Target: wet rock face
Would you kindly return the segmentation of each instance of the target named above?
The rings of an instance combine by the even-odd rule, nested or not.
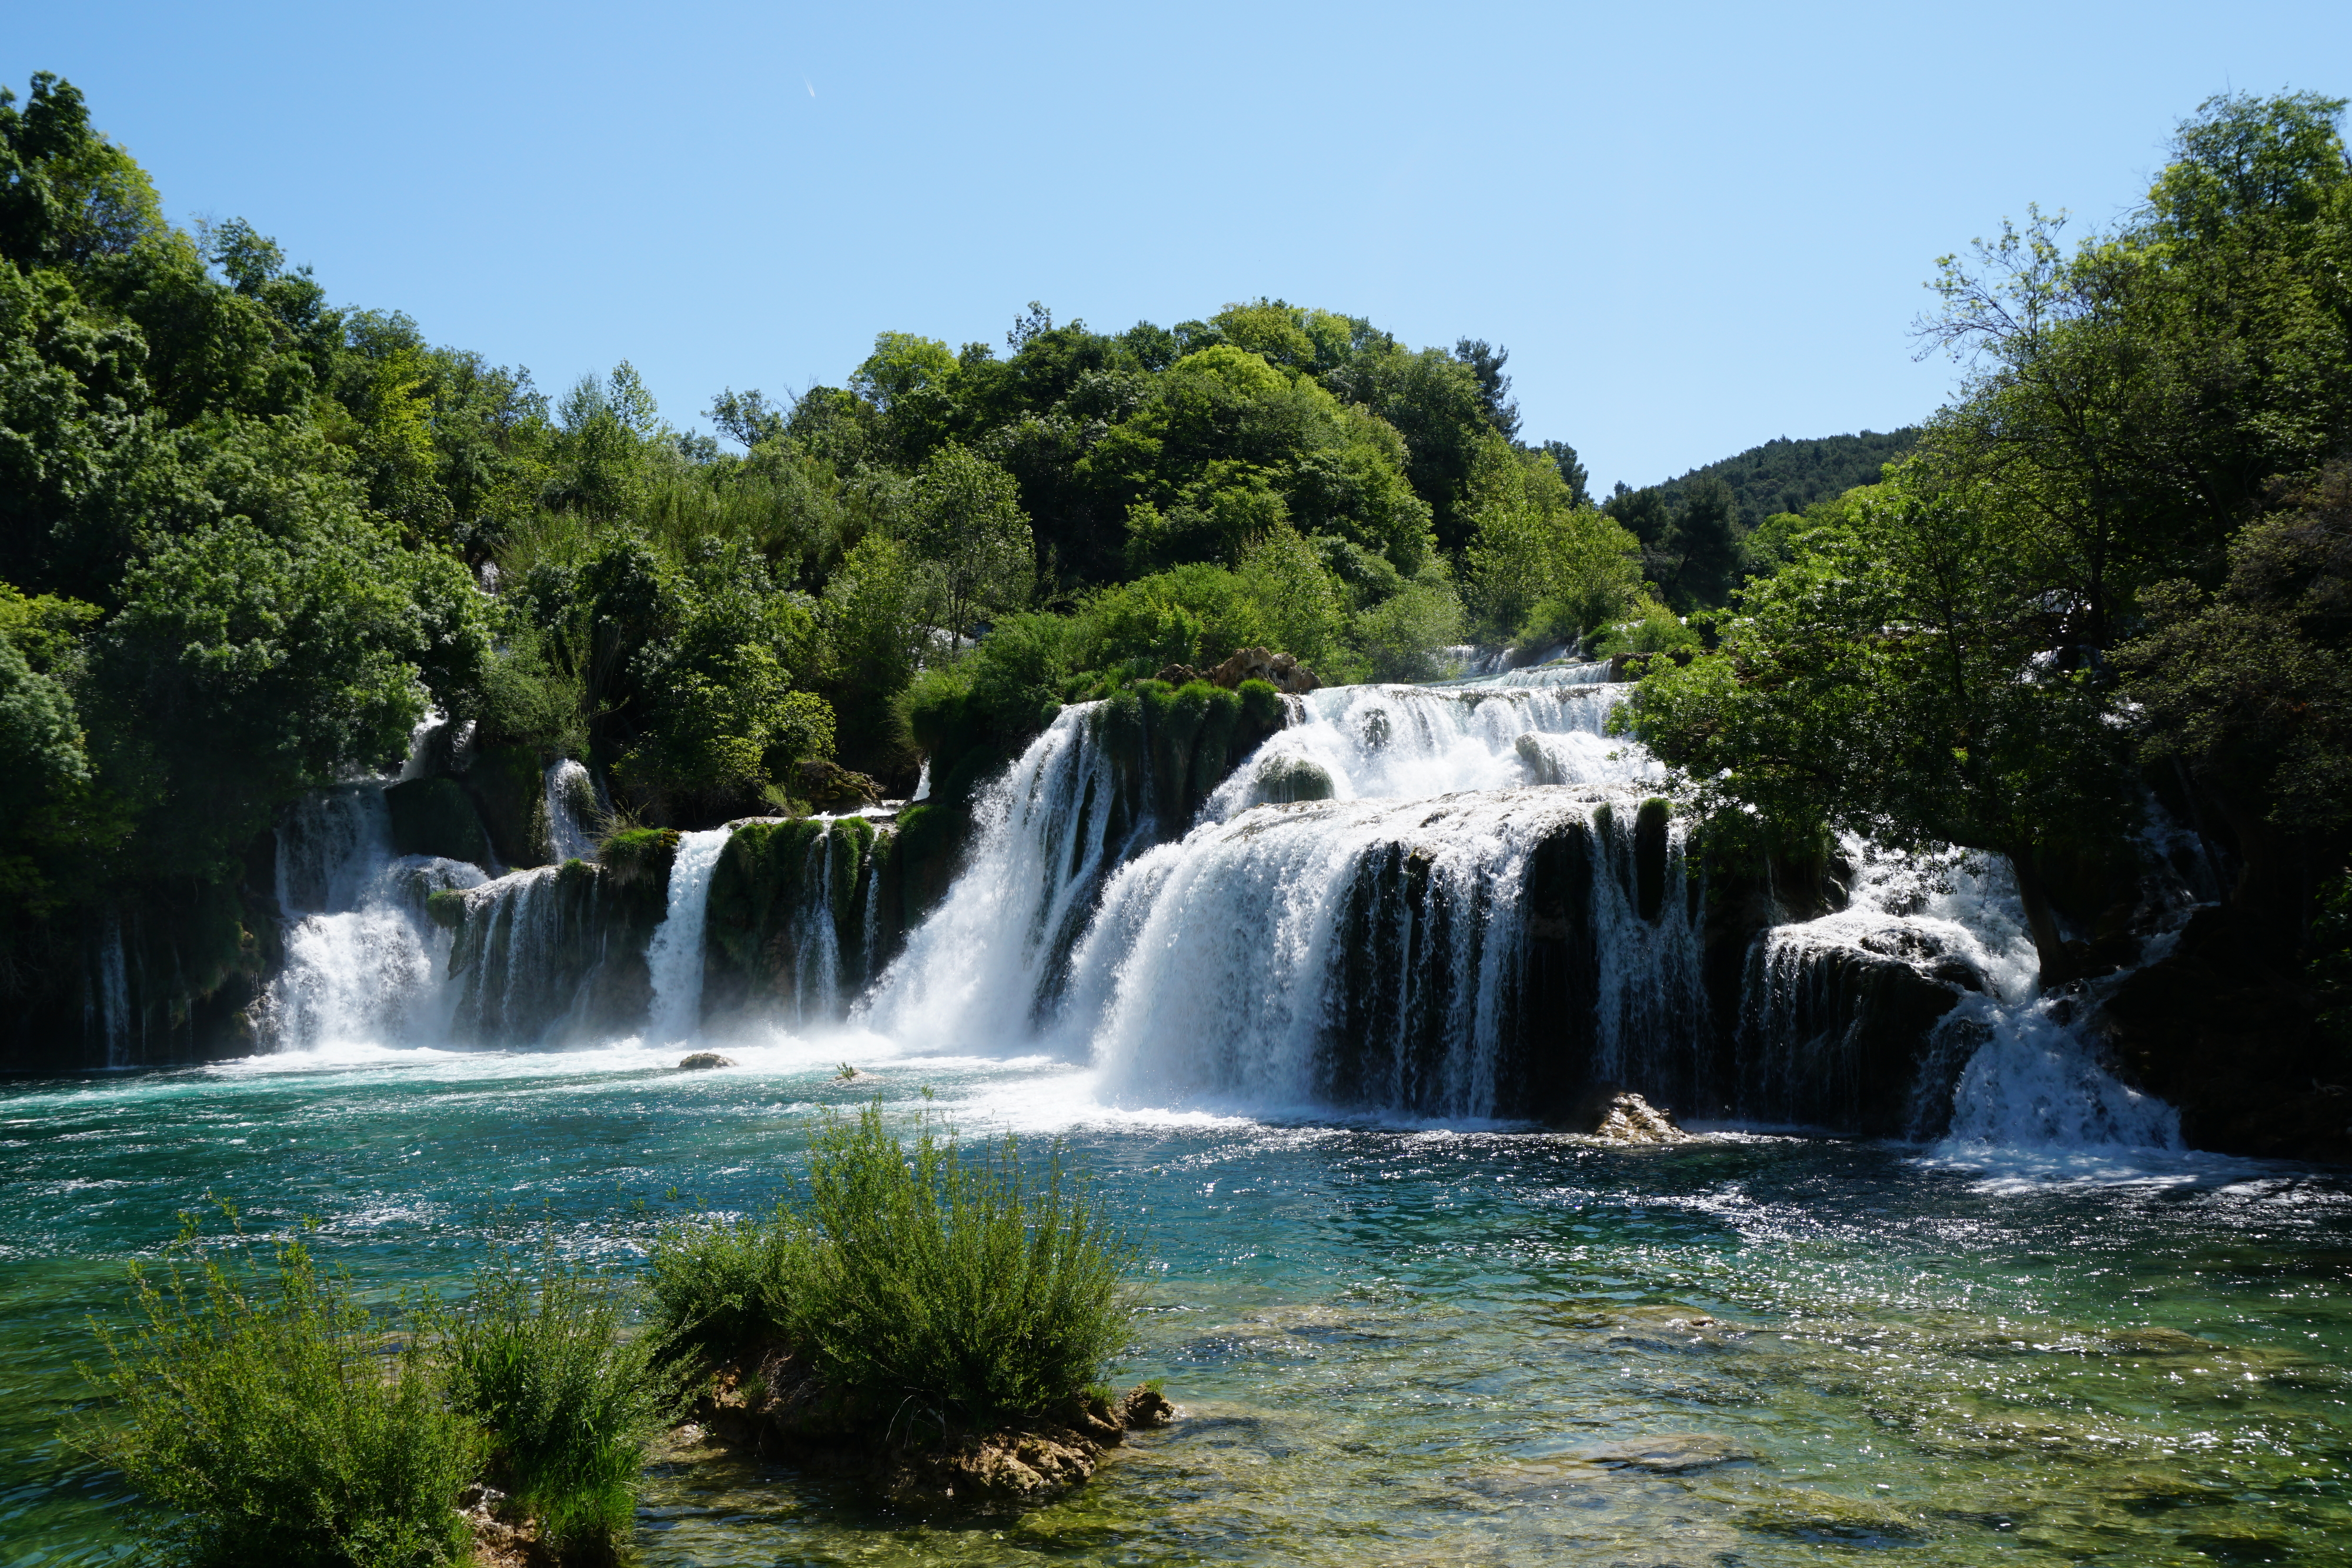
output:
[[[880,784],[869,776],[848,769],[826,759],[807,758],[793,765],[790,780],[792,793],[807,801],[814,810],[844,813],[879,804],[883,797]]]
[[[2193,915],[2168,955],[2122,981],[2094,1020],[2118,1070],[2134,1084],[2180,1107],[2183,1140],[2195,1148],[2254,1156],[2352,1162],[2352,1075],[2316,1028],[2315,998],[2295,969],[2291,940],[2255,916],[2227,906],[2212,906]]]
[[[463,891],[455,908],[445,899],[428,910],[440,925],[457,915],[448,973],[458,993],[451,1026],[454,1038],[470,1043],[504,1044],[592,1037],[641,1028],[652,998],[646,948],[666,912],[666,889],[651,880],[630,880],[602,865],[574,860],[561,868],[536,868]]]
[[[470,799],[456,782],[444,777],[411,779],[389,786],[383,791],[395,852],[405,855],[425,855],[469,862],[488,873],[493,870],[490,841]]]
[[[1912,934],[1894,929],[1868,933],[1855,944],[1770,936],[1751,947],[1736,1040],[1733,1103],[1739,1115],[1765,1123],[1822,1127],[1870,1136],[1938,1135],[1943,1128],[1911,1126],[1923,1070],[1936,1059],[1932,1036],[1965,990],[1982,990],[1983,977],[1958,959],[1910,946]],[[1948,1091],[1939,1100],[1944,1115],[1950,1113]]]
[[[1229,689],[1236,689],[1246,680],[1263,680],[1286,695],[1304,695],[1318,689],[1320,684],[1317,677],[1291,654],[1272,653],[1263,647],[1238,650],[1205,676],[1212,684]]]

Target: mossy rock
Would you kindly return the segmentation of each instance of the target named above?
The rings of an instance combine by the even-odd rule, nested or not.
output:
[[[461,892],[442,890],[429,894],[425,901],[425,911],[428,917],[436,925],[451,930],[458,929],[464,923],[467,911],[467,901]]]
[[[469,796],[457,784],[446,777],[407,780],[386,788],[383,793],[395,850],[402,854],[425,855],[473,863],[488,872],[491,867],[491,843]]]
[[[1270,803],[1288,803],[1332,799],[1336,786],[1328,771],[1312,760],[1299,757],[1275,757],[1261,764],[1254,780],[1255,794],[1260,800]]]
[[[790,794],[819,810],[833,812],[854,811],[880,802],[883,794],[876,779],[823,758],[805,758],[794,764],[789,773],[788,787]]]
[[[615,887],[629,887],[646,884],[666,889],[680,835],[674,828],[642,828],[614,832],[606,838],[600,848],[601,862]],[[566,871],[582,862],[567,862]]]

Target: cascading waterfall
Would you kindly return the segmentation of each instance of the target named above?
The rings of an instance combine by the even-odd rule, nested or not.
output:
[[[104,939],[100,950],[96,1003],[107,1068],[119,1069],[129,1066],[131,1061],[130,1040],[131,1009],[127,965],[119,916],[110,914],[106,921]]]
[[[1100,729],[1100,703],[1066,708],[975,805],[975,832],[966,868],[940,908],[910,934],[905,949],[855,1015],[866,1026],[900,1039],[1013,1045],[1027,1038],[1056,986],[1063,959],[1087,915],[1103,873],[1153,831],[1148,820],[1115,833],[1120,790]]]
[[[286,964],[271,982],[258,1012],[259,1030],[273,1050],[307,1050],[356,1043],[421,1043],[445,1039],[450,1020],[445,994],[436,983],[436,967],[446,967],[450,937],[429,922],[425,905],[432,893],[479,886],[485,876],[471,864],[432,857],[394,855],[383,791],[374,786],[345,786],[307,796],[289,810],[278,832],[277,888],[286,925]]]
[[[1592,682],[1606,667],[1586,664],[1444,687],[1346,686],[1292,700],[1291,720],[1211,794],[1190,834],[1156,848],[1156,823],[1112,832],[1118,794],[1093,705],[1065,711],[982,802],[970,866],[862,1009],[865,1022],[898,1038],[1016,1046],[1042,1033],[1097,1057],[1117,1093],[1293,1104],[1329,1099],[1427,1113],[1491,1116],[1520,1100],[1513,1076],[1541,1034],[1522,984],[1530,941],[1558,942],[1563,920],[1580,933],[1571,1046],[1606,1071],[1630,1068],[1652,1039],[1689,1032],[1702,1016],[1693,898],[1684,896],[1678,835],[1660,834],[1658,867],[1672,854],[1676,895],[1637,913],[1629,823],[1640,788],[1658,776],[1652,759],[1600,734],[1615,690]],[[1541,937],[1530,935],[1527,890],[1545,845],[1583,868],[1559,880],[1574,914],[1546,910]]]
[[[654,996],[647,1038],[663,1043],[688,1039],[698,1027],[704,969],[704,936],[710,877],[732,829],[722,828],[682,834],[677,843],[668,883],[667,912],[646,951]]]
[[[802,1028],[818,1022],[832,1022],[840,1016],[842,980],[840,943],[831,904],[836,835],[828,830],[818,836],[809,848],[803,880],[808,893],[796,916],[796,931],[802,939],[796,944],[793,998],[794,1023]]]
[[[849,1020],[918,1049],[1054,1050],[1094,1061],[1104,1093],[1129,1103],[1338,1107],[1469,1119],[1553,1114],[1590,1082],[1622,1082],[1680,1104],[1720,1104],[1749,1123],[1859,1126],[1911,1093],[1911,1121],[1879,1129],[1974,1146],[2178,1145],[2178,1115],[2108,1074],[2075,1019],[2082,999],[2047,999],[2005,868],[1964,856],[1899,857],[1845,842],[1853,885],[1838,913],[1767,929],[1749,948],[1736,1023],[1708,1018],[1706,894],[1654,758],[1604,726],[1623,692],[1601,663],[1559,663],[1425,685],[1336,687],[1252,710],[1263,742],[1234,767],[1194,709],[1069,706],[972,805],[973,833],[954,884],[870,985],[901,915],[871,828],[775,821],[729,859],[727,915],[713,928],[709,898],[730,829],[684,834],[660,891],[598,869],[582,820],[593,800],[585,768],[559,760],[542,777],[545,846],[559,862],[488,882],[473,866],[394,855],[380,786],[342,786],[305,799],[279,827],[277,877],[289,957],[261,1011],[276,1045],[446,1040],[513,1046],[646,1020],[646,1038],[669,1044],[700,1030],[708,971],[718,1018],[770,1016],[803,1031]],[[119,940],[95,968],[92,1017],[113,1061],[129,1055]]]
[[[1579,1056],[1597,1076],[1629,1077],[1653,1042],[1687,1035],[1702,1016],[1694,912],[1680,889],[1643,918],[1613,811],[1551,790],[1512,789],[1428,800],[1332,801],[1259,808],[1152,851],[1119,872],[1076,963],[1066,1029],[1089,1040],[1114,1093],[1155,1103],[1204,1099],[1279,1106],[1335,1103],[1429,1114],[1487,1117],[1520,1110],[1538,1053]],[[1582,984],[1570,987],[1570,1017],[1552,1017],[1528,991],[1528,949],[1539,920],[1559,925],[1564,914],[1589,941]],[[1582,860],[1586,876],[1557,879],[1552,894],[1583,883],[1583,908],[1547,907],[1537,862],[1547,849]]]

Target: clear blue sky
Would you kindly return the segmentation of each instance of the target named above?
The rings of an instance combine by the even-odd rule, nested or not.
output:
[[[1101,329],[1193,318],[1260,293],[1367,316],[1415,346],[1475,335],[1508,347],[1527,434],[1577,445],[1597,481],[1652,482],[1771,437],[1898,426],[1935,406],[1954,375],[1944,361],[1913,363],[1908,331],[1934,260],[2035,202],[2104,223],[2136,201],[2179,118],[2222,89],[2352,91],[2352,4],[1865,5],[92,5],[23,0],[9,9],[0,80],[55,69],[85,89],[99,124],[147,164],[175,218],[245,216],[314,269],[336,301],[406,309],[431,339],[530,367],[548,392],[627,357],[682,426],[725,384],[779,392],[845,377],[882,329],[995,342],[1031,298]]]

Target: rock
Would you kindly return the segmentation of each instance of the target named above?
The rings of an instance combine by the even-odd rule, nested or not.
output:
[[[1689,1136],[1675,1126],[1665,1113],[1650,1105],[1642,1095],[1610,1085],[1601,1085],[1587,1092],[1572,1114],[1567,1128],[1613,1143],[1631,1145],[1663,1145],[1689,1141]]]
[[[425,855],[473,863],[487,872],[492,864],[490,841],[471,800],[460,786],[447,778],[413,779],[386,787],[383,792],[395,852],[405,855]]]
[[[1178,687],[1208,678],[1202,672],[1184,664],[1172,664],[1160,671],[1154,678],[1170,685]]]
[[[1670,834],[1671,803],[1662,796],[1643,800],[1637,811],[1633,842],[1636,876],[1636,906],[1641,918],[1654,925],[1659,922],[1664,905]]]
[[[1174,1407],[1160,1391],[1147,1385],[1141,1385],[1131,1390],[1119,1400],[1116,1412],[1118,1424],[1128,1429],[1147,1429],[1167,1425],[1174,1416]]]
[[[1276,653],[1260,647],[1238,650],[1204,676],[1213,684],[1231,690],[1249,680],[1263,680],[1286,695],[1303,695],[1319,688],[1320,682],[1290,653]]]
[[[2296,961],[2294,933],[2233,906],[2200,907],[2181,930],[2168,954],[2123,979],[2093,1020],[2126,1082],[2180,1108],[2182,1138],[2191,1147],[2234,1155],[2337,1162],[2352,1160],[2352,1101],[2344,1096],[2345,1063],[2316,1022],[2317,1001]]]
[[[945,1503],[960,1511],[998,1511],[1045,1502],[1090,1479],[1100,1459],[1101,1448],[1076,1432],[1056,1428],[1028,1432],[1001,1431],[965,1439],[946,1450],[924,1455],[901,1467],[887,1488],[894,1502],[917,1508]]]
[[[541,1539],[536,1521],[517,1518],[508,1495],[478,1483],[467,1488],[459,1496],[457,1511],[474,1533],[472,1561],[480,1568],[552,1568],[561,1560]]]
[[[1642,1469],[1658,1473],[1680,1473],[1723,1464],[1750,1460],[1756,1457],[1752,1450],[1721,1435],[1697,1433],[1662,1435],[1580,1450],[1576,1457],[1594,1464]]]
[[[808,801],[816,810],[832,812],[853,811],[880,803],[884,794],[877,780],[825,759],[808,758],[793,765],[787,785],[792,794]]]
[[[1289,803],[1332,799],[1336,789],[1329,772],[1312,761],[1301,757],[1273,757],[1259,766],[1255,780],[1255,792],[1260,800],[1268,803]]]
[[[678,1063],[678,1071],[693,1071],[732,1067],[738,1065],[733,1060],[715,1051],[698,1051],[684,1057]]]

